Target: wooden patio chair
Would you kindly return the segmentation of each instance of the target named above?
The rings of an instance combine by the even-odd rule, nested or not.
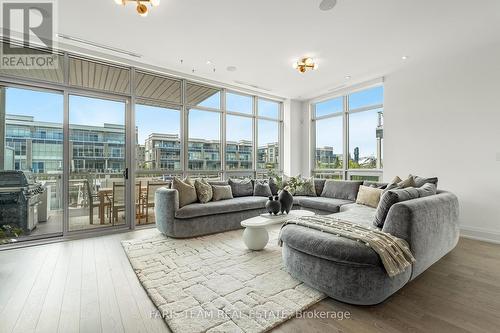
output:
[[[149,215],[148,213],[150,208],[154,207],[154,198],[156,190],[162,187],[169,186],[170,182],[158,181],[148,181],[147,184],[146,193],[143,199],[143,210],[145,210],[146,221],[146,225],[149,221]]]

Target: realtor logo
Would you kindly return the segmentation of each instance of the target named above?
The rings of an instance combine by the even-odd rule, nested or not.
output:
[[[58,67],[57,61],[59,56],[53,54],[55,37],[54,37],[56,16],[54,15],[55,11],[55,2],[51,0],[39,0],[35,2],[23,1],[1,0],[2,20],[1,24],[3,37],[3,42],[0,49],[1,54],[0,64],[0,68],[5,69],[54,69]]]

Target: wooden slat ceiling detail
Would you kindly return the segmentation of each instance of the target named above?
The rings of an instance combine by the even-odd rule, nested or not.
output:
[[[64,78],[63,71],[63,57],[59,55],[58,60],[58,68],[54,69],[10,69],[0,68],[0,74],[11,76],[15,76],[37,80],[58,83],[63,83]],[[25,49],[19,49],[19,54],[23,54],[27,51],[22,51]]]
[[[180,104],[181,102],[181,82],[177,80],[161,77],[155,76],[148,74],[138,72],[136,76],[136,95],[139,97],[147,98]]]
[[[190,84],[188,82],[186,90],[187,102],[190,105],[197,105],[199,104],[210,97],[219,92],[219,90],[214,88]]]
[[[105,91],[122,94],[128,94],[129,92],[130,77],[128,69],[122,68],[75,58],[70,58],[70,68],[69,79],[70,85],[79,87]]]

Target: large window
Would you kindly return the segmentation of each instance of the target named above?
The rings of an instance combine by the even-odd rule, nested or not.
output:
[[[198,170],[209,171],[221,169],[221,156],[220,133],[220,120],[221,114],[217,112],[198,110],[192,108],[189,112],[189,127],[188,131],[189,135],[188,146],[188,169],[193,170]]]
[[[313,169],[315,175],[323,178],[360,179],[375,180],[380,178],[383,165],[383,86],[374,87],[313,104],[312,127],[315,134],[314,146]]]
[[[382,165],[382,152],[383,130],[382,123],[383,109],[375,109],[349,114],[349,169],[380,169]]]
[[[253,142],[252,138],[253,126],[253,122],[252,118],[231,115],[227,115],[226,120],[226,149],[225,153],[226,159],[226,170],[245,170],[252,169],[253,161]]]
[[[343,169],[343,118],[341,114],[333,117],[321,119],[316,121],[316,132],[315,168],[319,170],[324,169],[330,169],[332,170]]]
[[[151,72],[141,69],[65,52],[60,52],[58,68],[43,70],[0,70],[0,102],[0,170],[20,170],[33,172],[37,180],[45,185],[47,197],[42,198],[40,224],[30,234],[62,234],[117,225],[126,226],[154,222],[154,192],[159,187],[167,185],[173,176],[207,177],[216,179],[264,176],[271,170],[281,172],[282,103],[271,99]],[[43,224],[44,214],[49,223]]]
[[[137,142],[136,153],[136,168],[143,173],[155,172],[159,170],[168,171],[178,171],[182,170],[181,161],[181,143],[180,128],[181,124],[180,120],[181,112],[177,109],[170,107],[162,107],[139,104],[136,107],[136,138]]]
[[[280,150],[279,149],[279,126],[277,122],[267,120],[259,119],[258,122],[258,153],[257,157],[258,169],[263,169],[276,170],[279,165]]]
[[[17,191],[9,192],[4,183],[0,204],[0,244],[43,237],[62,233],[63,229],[63,100],[63,94],[47,91],[40,91],[0,86],[0,98],[5,102],[0,104],[0,171],[15,171],[32,172],[36,180],[41,186],[42,193],[34,195],[39,198],[30,203],[28,197]],[[35,201],[40,203],[36,205],[38,214],[33,214],[30,209]],[[19,184],[15,179],[11,186]]]

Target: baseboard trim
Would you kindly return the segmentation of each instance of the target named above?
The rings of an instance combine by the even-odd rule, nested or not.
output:
[[[488,242],[498,244],[500,244],[500,232],[495,231],[487,229],[467,226],[460,226],[460,235],[465,238],[468,238]]]

